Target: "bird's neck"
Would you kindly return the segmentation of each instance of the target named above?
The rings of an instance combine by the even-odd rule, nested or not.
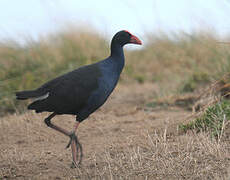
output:
[[[119,58],[123,57],[124,59],[124,56],[123,47],[119,44],[115,42],[112,41],[111,46],[111,56],[114,57],[119,57]]]
[[[112,43],[111,46],[111,54],[110,56],[113,61],[115,61],[116,65],[117,63],[118,71],[120,71],[121,72],[124,66],[124,59],[125,61],[123,47],[120,45],[116,43]]]

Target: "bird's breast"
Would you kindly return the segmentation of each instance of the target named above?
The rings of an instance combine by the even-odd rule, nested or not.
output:
[[[120,74],[120,73],[116,71],[116,66],[112,66],[112,65],[107,62],[109,61],[105,61],[99,66],[98,66],[100,71],[100,75],[101,76],[97,77],[97,88],[93,90],[88,99],[87,102],[84,107],[79,113],[82,116],[87,116],[92,113],[105,103],[105,102],[114,89],[118,81]]]
[[[114,89],[117,83],[118,79],[118,77],[106,75],[102,75],[98,80],[98,88],[93,91],[88,100],[88,108],[92,110],[93,111],[100,107],[100,106],[104,104],[104,103],[107,99]]]

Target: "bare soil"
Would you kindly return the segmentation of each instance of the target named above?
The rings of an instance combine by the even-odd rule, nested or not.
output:
[[[181,108],[175,107],[165,109],[159,108],[152,109],[146,108],[146,104],[153,98],[156,93],[160,91],[154,84],[146,83],[148,84],[139,84],[119,85],[103,107],[102,107],[80,125],[78,131],[78,137],[83,146],[84,154],[82,165],[76,169],[69,168],[72,160],[70,149],[64,149],[70,139],[45,126],[43,120],[49,113],[36,114],[30,111],[23,114],[16,114],[7,116],[0,119],[0,179],[226,179],[230,178],[230,149],[229,136],[225,136],[225,138],[218,142],[210,139],[208,135],[204,133],[197,134],[192,132],[187,134],[183,134],[178,131],[178,124],[189,121],[187,117],[192,113]],[[63,115],[54,117],[53,122],[67,129],[71,130],[75,120],[74,116]]]

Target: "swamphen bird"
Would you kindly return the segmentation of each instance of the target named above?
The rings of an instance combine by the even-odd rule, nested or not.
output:
[[[37,114],[44,111],[53,112],[44,121],[48,127],[52,128],[65,135],[71,138],[70,140],[66,148],[67,148],[71,145],[73,161],[74,166],[80,164],[83,156],[82,147],[77,138],[76,131],[80,123],[101,106],[103,105],[116,86],[123,68],[125,59],[123,50],[123,46],[130,43],[142,45],[140,40],[129,32],[124,30],[115,34],[111,43],[111,55],[105,59],[93,64],[84,66],[54,79],[46,83],[37,89],[28,91],[16,92],[16,98],[20,100],[30,99],[30,98],[35,100],[27,107],[31,110],[35,110]],[[76,122],[73,131],[70,132],[52,123],[51,120],[55,115],[59,115],[61,114],[69,114],[76,115]]]

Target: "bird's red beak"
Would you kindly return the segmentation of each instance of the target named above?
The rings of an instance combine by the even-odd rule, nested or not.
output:
[[[129,42],[135,44],[143,45],[142,44],[142,43],[140,39],[133,35],[132,35]]]

